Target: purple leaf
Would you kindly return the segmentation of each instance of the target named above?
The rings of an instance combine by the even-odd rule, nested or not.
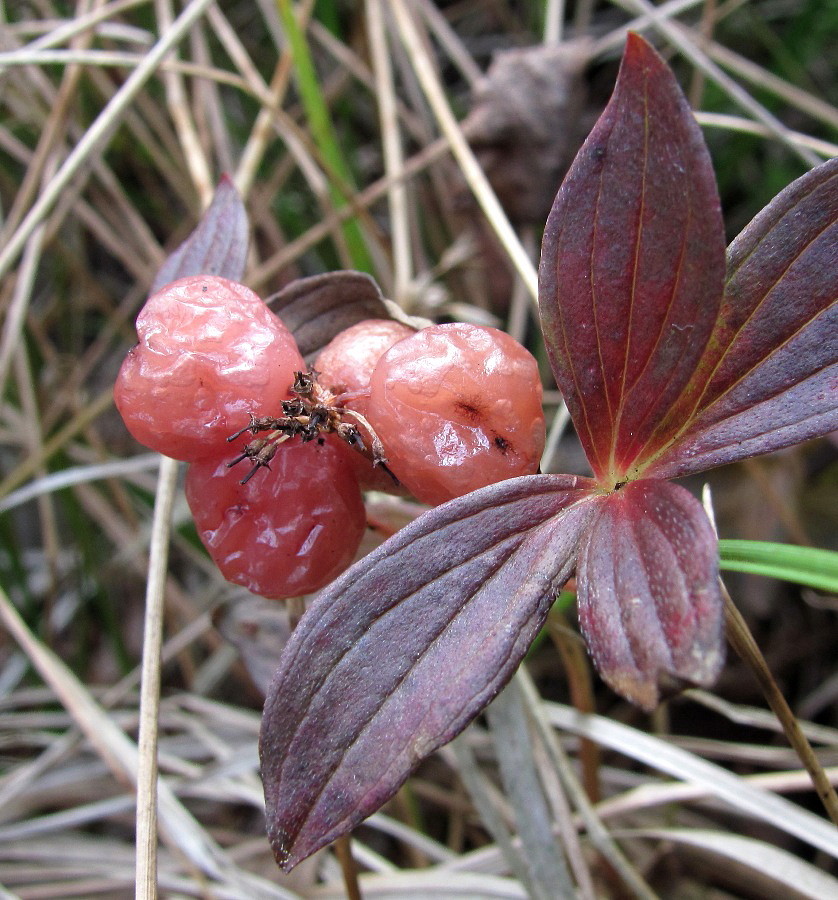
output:
[[[422,759],[458,734],[507,683],[541,626],[558,589],[572,572],[579,538],[600,500],[590,479],[546,475],[512,479],[446,503],[417,519],[348,571],[320,596],[299,624],[283,654],[265,705],[260,746],[269,835],[278,863],[286,870],[350,829],[388,800]]]
[[[713,169],[700,131],[671,71],[642,37],[630,35],[612,99],[580,151],[559,192],[546,227],[539,275],[542,324],[555,374],[594,472],[606,484],[622,480],[641,455],[667,442],[681,425],[677,420],[663,430],[662,422],[693,374],[719,311],[724,280],[724,234]]]
[[[838,429],[838,190],[838,157],[810,171],[779,194],[730,246],[728,280],[722,311],[692,389],[685,394],[695,410],[680,435],[647,470],[656,477],[681,476],[788,446]]]
[[[227,278],[234,281],[241,281],[244,274],[248,244],[248,224],[246,212],[238,192],[229,176],[223,175],[220,181],[212,201],[194,231],[167,259],[156,275],[150,293],[155,293],[167,284],[180,278],[195,275],[211,274]]]
[[[715,680],[724,662],[723,609],[719,590],[717,539],[700,503],[682,487],[663,481],[642,479],[628,484],[605,499],[581,543],[577,568],[577,602],[580,627],[600,675],[617,692],[650,712],[658,703],[660,692],[683,688],[683,682],[707,686]]]
[[[273,312],[277,314],[293,334],[303,356],[309,363],[340,332],[366,319],[395,319],[412,327],[423,327],[430,322],[405,316],[397,306],[384,298],[376,281],[367,274],[351,270],[340,270],[295,280],[266,301]]]

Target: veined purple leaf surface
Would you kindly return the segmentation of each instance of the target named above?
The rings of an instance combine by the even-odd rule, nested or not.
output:
[[[580,536],[602,499],[590,479],[547,475],[511,479],[444,504],[417,519],[342,576],[320,596],[300,622],[284,652],[265,705],[260,743],[269,837],[279,864],[287,870],[328,842],[345,833],[392,796],[420,760],[457,735],[508,681],[540,628],[557,591],[572,572]]]
[[[838,157],[810,171],[779,194],[746,228],[730,247],[728,281],[720,317],[692,389],[685,394],[686,427],[645,473],[658,477],[680,476],[781,448],[838,429]]]
[[[604,680],[618,693],[650,711],[659,703],[660,693],[683,687],[683,682],[707,686],[715,680],[724,662],[723,609],[718,583],[717,538],[699,501],[682,487],[663,481],[643,479],[628,484],[605,498],[581,543],[577,568],[577,607],[581,629],[597,668]]]
[[[342,331],[362,321],[370,319],[394,319],[411,327],[420,328],[431,323],[427,320],[406,316],[397,305],[384,298],[376,281],[365,273],[352,270],[338,270],[295,280],[265,302],[278,315],[293,334],[303,357],[310,363],[331,340]]]
[[[167,284],[180,278],[195,275],[209,274],[224,277],[234,281],[240,281],[244,274],[248,245],[249,227],[245,208],[237,190],[229,176],[223,175],[219,183],[212,201],[193,232],[167,259],[156,275],[150,293],[155,293]]]
[[[539,301],[545,338],[557,380],[595,474],[606,483],[630,474],[637,455],[672,439],[681,422],[661,428],[670,409],[693,374],[718,315],[724,281],[724,232],[714,175],[701,133],[671,71],[644,39],[630,34],[612,99],[583,146],[560,189],[546,226],[539,275]]]

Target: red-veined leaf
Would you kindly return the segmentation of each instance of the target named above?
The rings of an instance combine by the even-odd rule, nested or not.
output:
[[[245,269],[249,229],[246,212],[238,191],[229,176],[223,175],[217,187],[212,202],[191,234],[167,259],[156,275],[150,293],[155,293],[167,284],[186,276],[209,274],[227,278],[234,281],[241,281]]]
[[[660,693],[683,687],[683,682],[707,686],[714,682],[724,662],[723,609],[718,583],[718,553],[716,536],[700,503],[682,487],[663,481],[643,479],[631,482],[606,498],[580,544],[576,578],[578,616],[587,646],[603,679],[619,694],[650,711],[658,704]]]
[[[594,472],[605,483],[622,480],[650,439],[658,447],[672,437],[680,422],[663,432],[660,425],[693,373],[718,314],[724,280],[724,232],[713,171],[702,135],[670,69],[641,37],[630,34],[615,90],[609,104],[580,151],[557,196],[545,230],[539,276],[541,321],[555,374]]]
[[[549,475],[514,478],[447,503],[421,516],[350,569],[322,594],[301,620],[281,658],[264,710],[260,747],[269,836],[278,862],[285,870],[349,830],[390,798],[421,759],[458,734],[506,684],[542,625],[556,592],[573,571],[578,540],[601,498],[590,479]]]
[[[681,476],[761,453],[776,450],[838,429],[838,157],[810,171],[779,194],[730,246],[728,280],[720,317],[692,387],[684,397],[686,425],[680,435],[644,473],[660,477]]]

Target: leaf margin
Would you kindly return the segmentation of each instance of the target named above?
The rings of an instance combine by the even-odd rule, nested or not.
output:
[[[832,407],[805,426],[794,423],[758,433],[754,428],[760,419],[754,414],[750,423],[747,409],[712,421],[714,406],[722,406],[732,389],[712,393],[714,376],[729,359],[735,340],[780,283],[775,281],[756,304],[738,330],[730,322],[745,312],[737,308],[736,278],[744,278],[746,283],[756,281],[746,269],[766,247],[773,231],[788,217],[800,217],[805,201],[812,199],[817,190],[832,181],[831,220],[820,234],[830,227],[836,230],[836,239],[827,249],[832,251],[833,263],[831,270],[828,261],[823,267],[824,271],[838,272],[838,157],[834,157],[794,180],[751,220],[727,249],[728,267],[724,304],[698,370],[704,373],[704,385],[685,389],[684,399],[697,392],[681,427],[668,445],[652,456],[642,467],[642,477],[664,478],[683,477],[750,457],[783,449],[838,429],[838,342],[834,338],[836,326],[820,328],[828,338],[831,332],[834,350],[831,364],[815,373],[823,390],[830,390],[828,371],[833,370],[831,389],[834,399]],[[734,385],[757,381],[761,367],[767,368],[778,345],[773,341],[771,353],[739,374]],[[712,447],[712,442],[720,438],[736,418],[752,428],[751,438],[739,431],[731,435],[730,443]],[[801,379],[764,401],[770,408],[766,418],[775,412],[780,398],[803,384],[806,379]],[[817,316],[838,312],[838,280],[836,276],[832,307],[823,305]],[[804,254],[786,258],[785,272],[802,259]],[[814,315],[794,336],[798,337],[818,318]],[[792,245],[780,243],[785,251]],[[725,341],[725,331],[731,332]]]
[[[500,690],[515,671],[546,616],[556,592],[573,571],[579,538],[601,495],[590,480],[576,476],[541,475],[511,479],[446,503],[424,514],[347,571],[319,596],[302,620],[283,653],[266,701],[259,744],[266,801],[269,838],[279,866],[287,871],[316,850],[345,833],[391,797],[421,759],[456,736]],[[454,689],[435,669],[432,690],[454,710],[449,721],[435,708],[433,721],[421,720],[425,733],[406,725],[404,746],[388,767],[377,761],[375,777],[386,783],[363,786],[361,798],[338,797],[338,812],[327,810],[326,821],[309,825],[322,795],[337,771],[316,770],[325,756],[339,748],[339,765],[347,765],[346,734],[334,735],[334,729],[341,729],[340,706],[330,694],[321,708],[331,711],[328,724],[333,734],[317,741],[319,761],[309,762],[293,752],[315,743],[311,735],[300,737],[302,727],[319,728],[305,723],[304,717],[315,718],[328,679],[346,657],[341,648],[346,644],[350,653],[358,649],[358,640],[345,641],[334,632],[352,615],[373,621],[380,618],[374,587],[381,573],[405,571],[404,554],[416,553],[425,561],[429,537],[446,546],[462,545],[463,532],[469,532],[474,545],[463,556],[466,565],[476,557],[475,547],[491,547],[498,535],[516,534],[509,512],[514,502],[524,503],[517,512],[532,520],[531,497],[537,507],[542,494],[540,520],[520,531],[519,543],[492,571],[491,578],[519,553],[520,546],[528,542],[536,556],[550,549],[554,567],[550,579],[521,560],[513,578],[527,582],[526,608],[514,606],[515,635],[501,622],[493,632],[502,651],[493,672],[487,673],[483,657]],[[456,622],[464,607],[485,589],[485,584],[461,604],[456,600],[450,619],[485,656],[489,638],[475,628],[475,622]],[[409,653],[417,623],[399,614],[396,630],[403,632],[396,644],[397,655]],[[344,676],[361,697],[346,715],[352,729],[358,703],[368,702],[369,685],[360,690],[357,677]],[[555,533],[564,530],[564,557],[558,561]],[[482,529],[481,512],[499,528],[494,535]],[[317,654],[340,655],[337,665],[318,663]],[[353,780],[370,764],[366,755],[353,769]],[[321,790],[313,800],[304,794],[318,778]],[[463,704],[453,692],[464,684],[470,691]],[[410,596],[422,593],[408,583],[399,587]],[[460,572],[454,587],[462,592],[465,578]],[[391,698],[389,687],[386,701],[376,708],[370,722]],[[383,602],[388,610],[398,605],[391,597]],[[450,572],[450,565],[439,563],[438,572]],[[456,542],[449,531],[462,532]],[[424,583],[437,577],[424,573]],[[423,662],[424,657],[410,667],[411,672]]]
[[[181,278],[196,275],[216,275],[239,283],[244,275],[249,241],[249,225],[246,211],[240,195],[231,177],[225,173],[219,181],[212,200],[193,231],[166,259],[154,277],[149,294],[154,294],[168,284]]]

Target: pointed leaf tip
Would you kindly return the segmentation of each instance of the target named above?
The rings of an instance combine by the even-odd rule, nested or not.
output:
[[[327,843],[345,834],[389,799],[423,758],[457,735],[507,683],[542,625],[556,592],[572,572],[579,537],[599,502],[591,481],[570,476],[530,476],[506,481],[450,502],[423,515],[345,573],[321,595],[300,622],[284,652],[266,702],[259,742],[269,836],[278,862],[286,871]]]
[[[226,174],[221,177],[211,203],[190,235],[166,260],[156,275],[150,293],[154,293],[173,281],[187,276],[212,274],[240,282],[244,275],[249,239],[249,227],[245,207],[232,179]]]
[[[626,40],[624,50],[624,60],[631,65],[635,65],[646,63],[650,64],[656,67],[667,67],[657,52],[647,40],[637,32],[633,31],[629,31],[626,36]]]
[[[672,72],[645,40],[634,34],[629,39],[611,100],[577,156],[557,196],[545,230],[539,274],[539,303],[544,333],[554,371],[593,470],[599,479],[619,481],[677,432],[680,423],[666,418],[685,386],[691,379],[720,307],[724,276],[724,230],[712,166],[701,132]]]
[[[687,475],[763,453],[773,451],[838,430],[838,232],[838,158],[833,158],[800,177],[774,198],[731,244],[728,254],[728,275],[723,306],[692,386],[683,396],[682,432],[647,469],[648,474],[665,478]]]

